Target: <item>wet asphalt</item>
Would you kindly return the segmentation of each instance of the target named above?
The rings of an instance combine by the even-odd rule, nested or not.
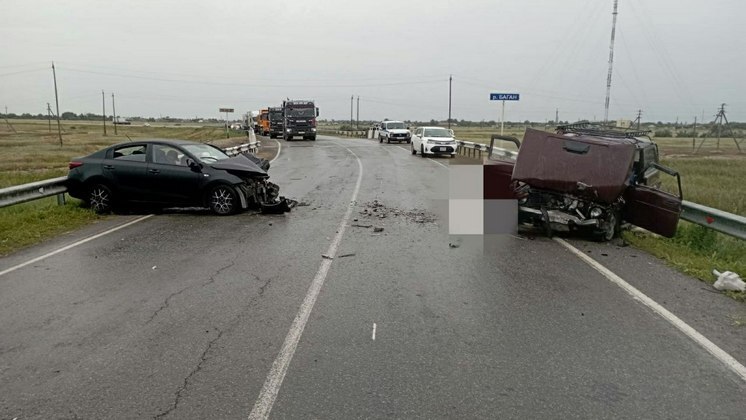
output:
[[[302,204],[285,215],[242,214],[220,218],[201,211],[168,211],[0,276],[0,419],[101,418],[247,418],[350,201],[359,173],[356,154],[364,167],[360,191],[350,220],[274,404],[271,418],[742,418],[746,405],[745,382],[700,346],[551,239],[529,235],[502,237],[497,245],[450,247],[445,215],[439,210],[448,196],[448,160],[411,157],[406,145],[380,144],[376,141],[321,137],[315,142],[282,142],[282,152],[269,171],[282,193]],[[568,240],[682,319],[742,363],[746,363],[745,306],[716,293],[703,283],[675,272],[652,257],[632,247]],[[120,215],[0,260],[1,271],[143,215]],[[370,214],[361,213],[375,201],[386,207]]]

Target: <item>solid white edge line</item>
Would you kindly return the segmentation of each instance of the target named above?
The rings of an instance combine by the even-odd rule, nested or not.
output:
[[[43,255],[4,270],[0,272],[0,276],[4,275],[11,272],[49,257],[65,251],[78,246],[116,231],[132,225],[153,216],[153,213],[139,218],[116,227],[92,236]]]
[[[373,323],[372,338],[373,341],[375,341],[376,335],[376,323]]]
[[[358,179],[346,211],[339,225],[337,232],[326,253],[331,259],[322,259],[321,264],[291,325],[290,329],[278,354],[274,361],[252,410],[248,417],[251,420],[268,418],[300,339],[316,300],[324,283],[340,242],[353,211],[361,185],[363,174],[363,166],[359,157],[348,148],[342,146],[357,159],[359,170]]]
[[[278,150],[275,157],[271,160],[270,159],[270,164],[272,163],[279,158],[282,147],[282,146],[279,140],[277,139],[273,139],[277,142],[278,146]]]
[[[702,347],[717,359],[724,364],[744,381],[746,381],[746,369],[743,365],[730,355],[675,315],[656,302],[614,273],[593,259],[564,240],[555,236],[554,240],[562,245],[608,279],[630,294],[633,298],[652,310],[674,326]]]

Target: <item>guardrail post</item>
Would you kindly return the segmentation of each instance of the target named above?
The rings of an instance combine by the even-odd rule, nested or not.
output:
[[[65,194],[63,193],[57,195],[57,201],[58,205],[65,205],[66,203],[66,201]]]

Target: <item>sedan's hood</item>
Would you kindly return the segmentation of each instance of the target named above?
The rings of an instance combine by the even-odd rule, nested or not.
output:
[[[253,176],[268,177],[269,175],[255,163],[245,156],[243,155],[238,155],[227,159],[226,159],[210,164],[211,167],[215,169],[224,170],[231,172],[241,172],[253,175]]]
[[[444,137],[424,137],[423,140],[428,141],[448,142],[454,142],[455,140],[454,138]]]

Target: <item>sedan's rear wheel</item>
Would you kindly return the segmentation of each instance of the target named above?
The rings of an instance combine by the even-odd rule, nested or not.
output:
[[[208,194],[208,206],[212,212],[218,215],[229,215],[235,213],[238,208],[238,195],[233,187],[226,185],[219,185],[212,188]]]
[[[112,210],[113,200],[113,196],[110,188],[103,184],[93,184],[89,190],[87,201],[95,212],[99,214],[107,213]]]

